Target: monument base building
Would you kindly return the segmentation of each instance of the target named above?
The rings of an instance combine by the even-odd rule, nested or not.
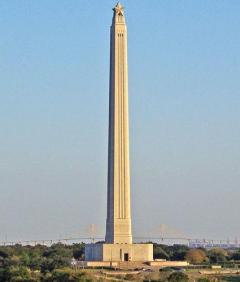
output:
[[[119,2],[113,9],[114,12],[111,29],[110,52],[110,76],[109,99],[109,132],[108,155],[108,187],[106,232],[105,243],[93,244],[87,244],[85,247],[85,260],[89,262],[94,262],[105,265],[109,262],[118,262],[125,261],[142,262],[153,261],[153,244],[132,244],[132,237],[131,215],[130,200],[130,172],[129,149],[129,132],[128,109],[128,78],[127,55],[127,29],[123,9]]]
[[[115,262],[123,261],[136,262],[144,262],[153,261],[153,244],[117,244],[98,243],[94,244],[87,244],[85,247],[85,261],[94,261]]]

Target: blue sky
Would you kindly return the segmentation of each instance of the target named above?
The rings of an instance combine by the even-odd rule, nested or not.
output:
[[[125,7],[128,32],[130,122],[132,189],[132,207],[134,235],[157,234],[158,226],[163,223],[171,226],[189,236],[217,238],[240,237],[239,213],[240,185],[240,38],[239,34],[240,18],[240,4],[239,0],[183,1],[176,0],[168,1],[157,0],[129,1],[121,1]],[[108,112],[109,46],[109,30],[115,1],[97,1],[51,0],[34,1],[2,0],[0,4],[0,83],[0,240],[9,239],[53,238],[84,233],[90,223],[95,223],[100,233],[104,233],[106,210],[107,144]]]

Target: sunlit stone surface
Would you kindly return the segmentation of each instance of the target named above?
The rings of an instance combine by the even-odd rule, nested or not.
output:
[[[128,109],[128,77],[127,54],[127,29],[124,14],[124,10],[119,2],[113,9],[114,12],[111,29],[110,56],[110,75],[109,98],[109,133],[108,156],[108,187],[106,235],[104,244],[90,244],[86,245],[85,255],[85,259],[89,261],[149,261],[153,260],[153,248],[152,244],[132,244],[131,210],[130,197],[130,175],[129,152],[129,132]]]

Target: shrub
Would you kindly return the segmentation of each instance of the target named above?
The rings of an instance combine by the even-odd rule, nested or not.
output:
[[[207,258],[206,254],[203,250],[199,249],[192,249],[188,251],[185,258],[186,258],[187,261],[194,264],[199,264],[205,262]]]
[[[135,279],[133,274],[128,274],[124,277],[126,278],[124,279],[129,281],[130,279],[130,281]]]
[[[200,278],[196,281],[201,282],[209,282],[211,281],[207,278]]]
[[[189,279],[187,275],[181,272],[174,272],[168,277],[168,281],[171,282],[185,282],[189,281]]]

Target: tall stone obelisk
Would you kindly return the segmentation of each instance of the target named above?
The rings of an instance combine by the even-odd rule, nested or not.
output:
[[[108,156],[108,189],[107,212],[106,235],[105,241],[108,243],[119,244],[132,244],[130,197],[130,186],[129,143],[128,98],[128,76],[127,53],[127,30],[123,8],[119,2],[113,9],[114,13],[112,22],[110,40],[110,75],[109,98],[109,133]]]
[[[89,266],[106,266],[105,262],[134,261],[153,261],[153,244],[132,244],[132,237],[130,199],[130,175],[129,152],[128,96],[128,77],[127,54],[127,31],[123,8],[119,2],[113,9],[114,12],[111,29],[110,50],[110,72],[109,107],[109,133],[108,156],[108,168],[107,215],[105,243],[85,244],[85,260],[89,262]],[[90,264],[93,260],[96,264]],[[105,263],[101,264],[102,260]]]

